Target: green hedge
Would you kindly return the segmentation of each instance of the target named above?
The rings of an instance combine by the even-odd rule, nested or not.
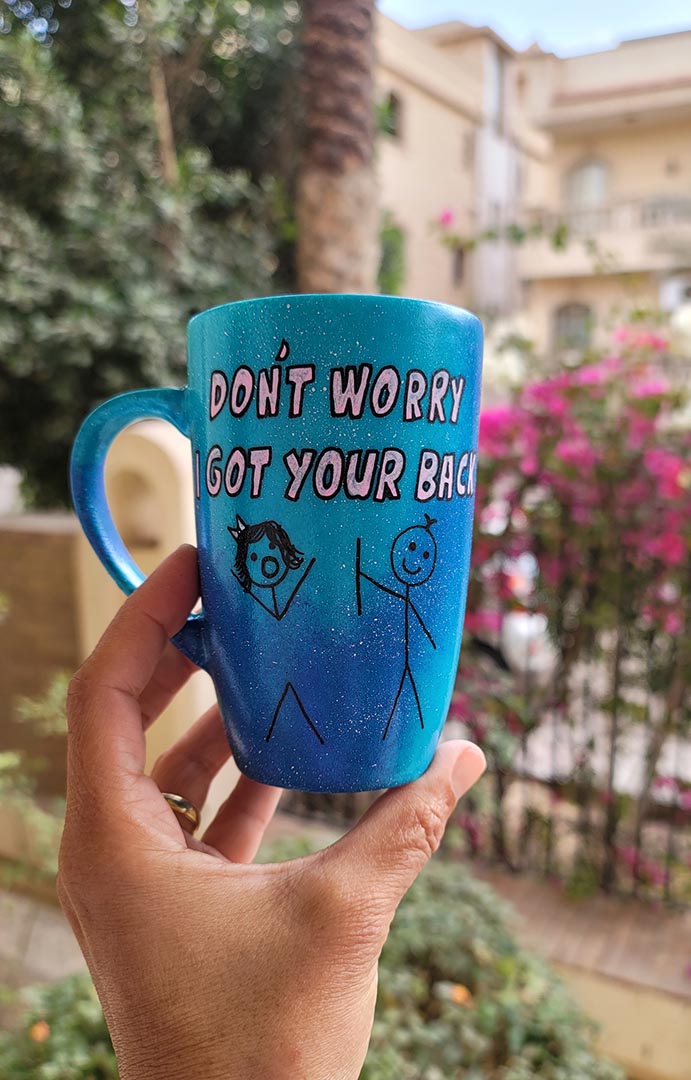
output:
[[[379,998],[371,1047],[361,1080],[528,1080],[537,1076],[551,1080],[620,1080],[622,1072],[594,1054],[592,1027],[546,965],[516,943],[505,922],[505,911],[490,888],[473,880],[465,866],[438,858],[420,878],[400,907],[382,957]],[[26,1012],[18,1031],[0,1036],[0,1076],[20,1080],[116,1080],[117,1070],[102,1013],[88,976],[78,976],[47,987],[31,988],[26,994]]]

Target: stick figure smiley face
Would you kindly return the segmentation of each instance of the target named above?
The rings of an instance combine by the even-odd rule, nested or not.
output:
[[[436,522],[425,513],[425,525],[415,525],[404,530],[394,539],[391,550],[391,563],[394,574],[401,583],[408,586],[421,585],[429,579],[435,567],[437,554],[437,546],[430,527]]]

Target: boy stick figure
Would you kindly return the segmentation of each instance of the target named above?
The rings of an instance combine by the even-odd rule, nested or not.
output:
[[[272,519],[253,525],[247,524],[236,514],[236,526],[227,528],[237,545],[237,550],[233,575],[247,594],[251,595],[276,621],[281,621],[289,609],[298,591],[306,579],[316,560],[312,558],[295,584],[285,602],[281,605],[277,594],[277,587],[283,583],[291,571],[299,570],[304,562],[303,553],[297,549],[283,527]],[[293,683],[289,680],[285,685],[273,715],[265,740],[269,742],[273,734],[278,717],[289,692],[292,694],[307,724],[323,746],[324,740],[305,708]]]
[[[389,588],[365,573],[361,568],[361,539],[356,540],[356,594],[358,615],[362,615],[361,578],[365,579],[382,591],[404,601],[404,668],[382,738],[386,738],[407,677],[412,689],[421,725],[424,730],[424,721],[417,689],[410,664],[409,646],[410,630],[410,612],[414,615],[433,648],[436,650],[436,644],[410,596],[411,589],[425,583],[431,576],[436,565],[437,545],[430,527],[437,522],[425,514],[425,524],[409,527],[396,536],[391,546],[390,557],[394,577],[404,586],[404,592]]]

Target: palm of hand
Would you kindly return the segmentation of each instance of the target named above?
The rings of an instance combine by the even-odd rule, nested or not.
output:
[[[440,839],[457,797],[482,773],[482,755],[468,744],[446,743],[420,781],[383,796],[353,831],[329,849],[285,864],[251,865],[281,792],[242,777],[200,840],[186,832],[160,791],[176,791],[198,806],[203,805],[211,780],[230,754],[216,707],[203,716],[156,764],[150,777],[144,774],[145,731],[195,668],[168,643],[195,602],[197,590],[195,552],[185,547],[176,552],[124,606],[97,649],[74,679],[68,703],[70,718],[68,800],[59,882],[59,896],[83,949],[103,1005],[123,1080],[216,1079],[356,1080],[366,1053],[376,996],[377,961],[398,902]]]

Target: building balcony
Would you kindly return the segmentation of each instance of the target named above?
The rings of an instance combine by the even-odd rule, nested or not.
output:
[[[527,281],[546,278],[589,277],[596,273],[631,273],[668,272],[691,267],[691,195],[658,195],[639,200],[616,203],[597,208],[565,212],[541,211],[530,214],[527,223],[541,231],[523,242],[519,251],[519,272],[522,279]],[[563,246],[555,245],[555,236],[560,236]]]

